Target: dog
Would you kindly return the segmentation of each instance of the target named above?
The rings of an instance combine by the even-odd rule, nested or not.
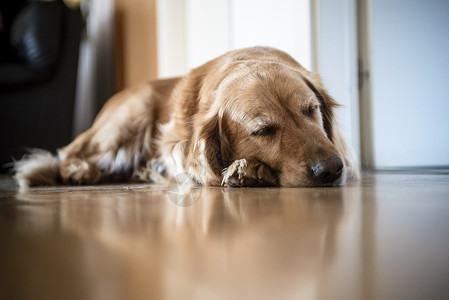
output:
[[[339,105],[326,91],[318,74],[308,71],[286,53],[269,47],[254,47],[231,51],[194,69],[184,77],[157,80],[115,94],[104,106],[89,129],[80,135],[71,143],[58,151],[57,157],[43,150],[35,150],[15,163],[15,177],[21,190],[34,186],[95,184],[114,181],[143,181],[176,180],[201,185],[240,187],[267,186],[302,187],[339,186],[359,178],[358,165],[351,148],[344,139],[336,121],[334,111]]]

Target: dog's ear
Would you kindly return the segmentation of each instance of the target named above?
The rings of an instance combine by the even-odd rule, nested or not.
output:
[[[192,171],[198,181],[203,184],[208,184],[217,185],[221,184],[222,173],[223,169],[229,166],[230,162],[230,153],[231,149],[228,134],[223,123],[223,119],[217,114],[212,114],[209,116],[197,116],[195,129],[189,155],[190,171]]]
[[[323,122],[323,126],[327,135],[329,139],[333,142],[333,127],[335,123],[334,116],[334,108],[341,106],[332,98],[324,87],[322,83],[321,79],[319,75],[314,73],[308,72],[304,79],[309,88],[313,91],[320,102],[321,106],[320,110],[321,110]]]

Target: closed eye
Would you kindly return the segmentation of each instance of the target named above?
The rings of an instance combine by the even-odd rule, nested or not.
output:
[[[312,116],[316,109],[317,109],[318,105],[314,105],[307,108],[308,109],[303,109],[302,112],[303,115],[308,116]]]
[[[252,135],[257,136],[268,136],[275,135],[279,129],[280,128],[276,125],[269,125],[262,128],[256,130],[252,132]]]

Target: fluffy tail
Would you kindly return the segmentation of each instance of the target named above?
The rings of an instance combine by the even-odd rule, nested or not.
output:
[[[15,179],[18,183],[21,192],[27,191],[29,187],[36,186],[50,186],[57,185],[61,180],[58,158],[49,152],[38,149],[33,149],[30,153],[14,164]]]

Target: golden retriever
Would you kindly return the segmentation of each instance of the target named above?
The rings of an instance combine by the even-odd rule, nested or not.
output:
[[[247,186],[274,186],[297,187],[320,186],[339,186],[350,180],[356,180],[360,175],[351,149],[342,136],[335,119],[334,110],[338,105],[327,93],[318,75],[308,71],[287,54],[275,49],[263,46],[231,51],[193,70],[184,77],[150,82],[134,89],[123,91],[113,96],[102,108],[91,128],[80,135],[69,145],[59,150],[57,156],[41,150],[36,150],[15,164],[15,177],[22,191],[30,186],[68,184],[91,184],[114,181],[155,181],[161,178],[189,181],[193,184],[236,187]]]

